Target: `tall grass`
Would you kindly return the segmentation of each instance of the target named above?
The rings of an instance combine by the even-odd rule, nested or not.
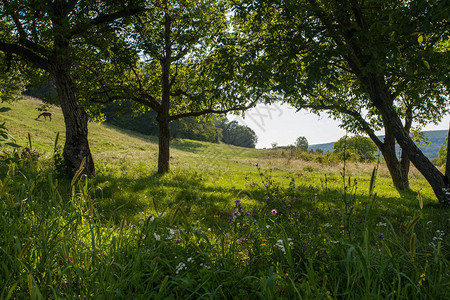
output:
[[[344,176],[343,187],[334,191],[331,187],[332,178],[322,177],[322,189],[313,188],[300,177],[287,173],[282,181],[272,171],[259,168],[257,177],[249,178],[245,189],[219,188],[204,196],[211,187],[199,185],[209,173],[180,169],[166,176],[145,178],[145,184],[152,185],[153,196],[145,199],[148,209],[137,218],[126,218],[121,210],[126,209],[120,203],[105,211],[105,202],[114,195],[109,189],[119,189],[120,180],[114,180],[114,174],[100,173],[99,178],[93,181],[78,175],[71,181],[55,179],[51,160],[43,161],[22,151],[23,155],[12,155],[2,163],[0,186],[0,299],[92,298],[175,299],[316,299],[320,298],[373,299],[443,299],[450,294],[448,220],[448,209],[407,198],[386,205],[384,199],[375,194],[376,171],[372,175],[367,193],[359,193],[362,183]],[[121,167],[120,176],[143,176],[145,166],[137,164],[128,169]],[[179,197],[175,189],[181,186],[184,197]],[[134,185],[135,193],[141,193],[140,184]],[[133,177],[129,182],[140,180]],[[106,179],[110,182],[107,190]]]

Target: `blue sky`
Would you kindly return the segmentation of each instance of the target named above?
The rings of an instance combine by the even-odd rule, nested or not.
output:
[[[272,143],[276,143],[280,146],[294,144],[297,137],[302,136],[306,137],[310,145],[337,141],[340,138],[345,135],[345,130],[338,127],[340,122],[327,118],[326,113],[319,117],[304,110],[296,112],[296,110],[286,105],[278,104],[268,105],[258,105],[254,108],[246,112],[244,118],[232,115],[227,116],[229,120],[238,120],[240,123],[248,126],[254,130],[258,137],[257,148],[270,148]],[[429,125],[423,130],[448,130],[450,116],[446,116],[439,125]]]

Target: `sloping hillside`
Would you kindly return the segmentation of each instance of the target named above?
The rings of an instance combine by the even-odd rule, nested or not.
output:
[[[435,131],[425,131],[424,134],[425,139],[430,143],[428,144],[420,144],[418,145],[421,151],[430,159],[438,157],[438,152],[445,142],[446,144],[446,139],[448,132],[447,130],[437,130]],[[327,143],[310,145],[309,149],[315,150],[317,149],[321,149],[325,152],[329,151],[333,151],[334,142],[329,142],[331,143]],[[381,140],[385,136],[380,136]],[[399,152],[399,149],[396,150]]]

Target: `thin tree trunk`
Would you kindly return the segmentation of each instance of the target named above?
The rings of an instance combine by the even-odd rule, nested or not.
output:
[[[157,119],[159,126],[159,144],[158,167],[158,173],[161,174],[167,173],[169,170],[170,148],[169,150],[170,138],[169,119],[167,114],[158,113]]]
[[[86,113],[81,107],[78,101],[74,84],[68,72],[63,68],[59,68],[53,72],[53,74],[65,122],[66,130],[66,139],[63,154],[64,158],[70,169],[72,175],[79,169],[83,160],[85,159],[85,161],[83,173],[92,178],[95,174],[95,168],[88,142],[88,117]]]

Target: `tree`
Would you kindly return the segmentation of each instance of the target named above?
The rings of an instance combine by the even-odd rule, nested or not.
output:
[[[5,66],[3,72],[0,72],[0,101],[2,102],[6,101],[7,102],[16,100],[21,94],[25,90],[26,80],[23,76],[18,69],[14,69],[11,65],[8,66],[4,56],[0,52],[0,67]]]
[[[377,147],[372,140],[363,136],[358,135],[351,137],[345,136],[338,140],[333,146],[334,152],[339,156],[346,159],[350,158],[351,159],[362,162],[372,162],[376,160],[377,156]]]
[[[76,81],[84,78],[81,74],[76,74],[75,70],[81,62],[93,58],[99,53],[99,49],[107,47],[116,30],[115,26],[119,26],[125,17],[138,13],[143,10],[136,7],[134,1],[87,1],[81,0],[27,1],[15,0],[17,1],[1,0],[0,5],[0,49],[5,55],[9,63],[18,59],[28,64],[30,68],[37,68],[46,72],[54,79],[66,126],[66,139],[63,154],[65,160],[72,172],[80,168],[82,161],[85,160],[84,173],[91,177],[96,173],[88,142],[88,116],[81,106],[79,101]]]
[[[236,121],[228,122],[223,122],[221,126],[222,130],[222,142],[233,145],[242,147],[251,148],[255,148],[257,141],[257,137],[255,133],[252,129],[247,126],[241,125]]]
[[[354,0],[332,1],[305,0],[276,2],[270,1],[242,1],[235,15],[241,19],[241,28],[254,38],[253,47],[260,49],[263,64],[272,77],[274,90],[284,95],[286,101],[298,108],[306,108],[315,111],[328,110],[334,118],[341,119],[343,127],[355,133],[364,132],[373,140],[382,153],[397,188],[407,188],[407,165],[410,160],[429,182],[437,197],[443,204],[446,200],[443,191],[446,187],[444,177],[422,153],[409,135],[413,121],[420,123],[437,122],[448,111],[449,65],[449,28],[448,24],[449,6],[447,1],[434,2],[428,1],[358,1]],[[385,139],[381,142],[373,133],[380,128],[385,128]],[[395,155],[395,140],[404,152],[400,162]],[[274,20],[268,24],[262,20]]]
[[[301,136],[297,138],[295,143],[295,147],[301,150],[308,150],[308,142],[306,138],[307,137]]]
[[[248,80],[239,68],[239,49],[233,45],[235,34],[229,31],[225,1],[215,0],[190,1],[186,0],[164,1],[149,1],[146,15],[139,18],[134,24],[131,45],[135,43],[135,53],[140,53],[142,58],[134,63],[124,64],[116,57],[112,57],[101,70],[95,70],[93,80],[100,74],[104,75],[98,82],[100,92],[98,102],[116,99],[132,100],[137,104],[136,109],[147,107],[156,111],[159,128],[159,140],[158,173],[162,174],[169,171],[169,160],[170,122],[188,117],[195,117],[210,114],[244,110],[251,107],[261,95],[260,89],[244,86]],[[115,60],[120,62],[115,64]]]

